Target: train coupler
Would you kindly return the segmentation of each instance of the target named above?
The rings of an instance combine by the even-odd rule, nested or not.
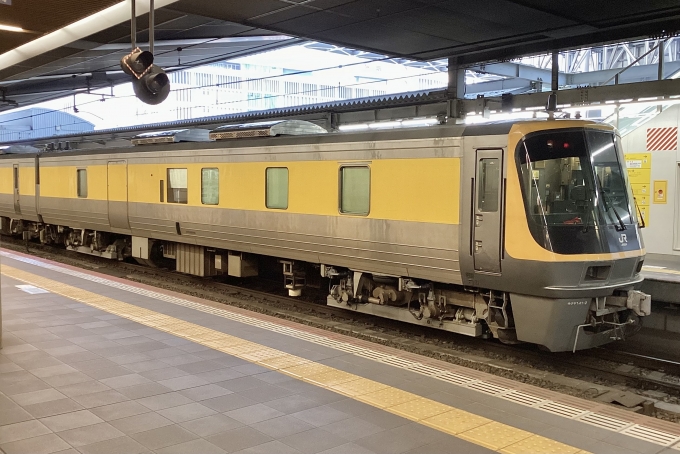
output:
[[[639,316],[647,316],[651,314],[651,295],[645,293],[640,291],[634,290],[629,290],[627,296],[626,307],[634,312]]]

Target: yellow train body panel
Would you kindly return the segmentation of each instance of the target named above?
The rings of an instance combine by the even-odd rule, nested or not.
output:
[[[36,183],[35,174],[35,168],[31,168],[19,167],[19,191],[22,195],[31,196],[35,196],[35,187]]]
[[[107,190],[106,186],[107,178],[107,170],[106,165],[91,165],[87,166],[43,166],[40,168],[41,190],[41,197],[49,197],[67,199],[77,199],[77,169],[87,169],[88,193],[88,199],[95,200],[107,200]]]
[[[107,200],[111,202],[125,202],[129,200],[128,186],[127,182],[128,176],[128,169],[126,161],[116,161],[107,163],[107,178],[103,181],[106,181],[106,188]],[[100,183],[96,185],[101,189],[102,184]]]
[[[13,194],[13,169],[10,165],[9,167],[0,167],[0,194],[5,194],[9,195]]]
[[[167,169],[186,168],[188,177],[188,206],[201,207],[208,209],[223,208],[254,211],[284,211],[288,213],[330,216],[351,216],[339,213],[339,170],[343,164],[356,164],[356,161],[287,161],[279,162],[214,163],[186,164],[128,164],[128,202],[160,204],[160,180],[167,189]],[[370,211],[366,218],[450,224],[459,224],[460,174],[460,158],[428,158],[424,159],[383,159],[370,162],[360,161],[371,167],[371,178]],[[286,167],[289,171],[288,208],[284,210],[267,209],[265,203],[265,181],[266,169],[272,167]],[[219,205],[202,205],[201,200],[201,170],[207,168],[219,168]],[[91,189],[104,183],[99,179],[89,185]],[[114,201],[124,201],[123,194],[116,194]],[[438,194],[435,199],[430,194]]]

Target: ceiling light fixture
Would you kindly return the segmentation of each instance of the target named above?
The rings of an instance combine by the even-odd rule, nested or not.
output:
[[[14,32],[26,32],[26,30],[25,30],[20,27],[5,25],[0,24],[0,30]]]

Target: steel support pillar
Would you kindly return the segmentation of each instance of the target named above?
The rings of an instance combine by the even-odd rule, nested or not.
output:
[[[665,56],[665,47],[666,41],[662,40],[658,45],[659,49],[658,62],[658,80],[663,80],[664,78],[665,60],[664,62]]]
[[[658,80],[660,81],[664,79],[664,65],[665,67],[664,60],[665,48],[666,40],[660,40],[658,46]],[[659,104],[657,107],[657,112],[659,114],[663,111],[663,107]],[[617,119],[617,129],[618,127],[618,117]]]
[[[137,34],[136,25],[136,0],[131,0],[131,49],[133,50],[137,47],[136,42],[136,32]]]
[[[552,53],[552,65],[551,86],[551,90],[554,92],[558,91],[559,87],[559,52],[555,50]]]
[[[457,58],[451,56],[448,60],[448,77],[447,92],[450,107],[448,115],[452,118],[460,119],[464,118],[465,114],[462,110],[462,101],[465,95],[465,81],[466,69],[458,65]]]
[[[149,16],[149,52],[153,54],[154,50],[154,45],[155,23],[155,9],[154,0],[149,0],[150,5]]]

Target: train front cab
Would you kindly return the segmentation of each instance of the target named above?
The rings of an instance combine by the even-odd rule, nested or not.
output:
[[[634,201],[627,178],[620,142],[614,129],[606,125],[583,121],[552,120],[517,123],[510,130],[507,149],[502,150],[486,147],[482,137],[472,141],[474,152],[468,154],[466,181],[469,185],[468,210],[471,227],[462,233],[469,238],[469,254],[461,254],[464,283],[472,287],[501,290],[509,299],[508,307],[499,312],[500,325],[515,326],[512,334],[517,340],[541,345],[551,351],[569,351],[590,348],[624,338],[639,329],[641,317],[650,313],[651,297],[633,289],[643,280],[640,274],[645,253]],[[503,339],[503,329],[496,335]],[[490,307],[501,305],[492,301]]]

